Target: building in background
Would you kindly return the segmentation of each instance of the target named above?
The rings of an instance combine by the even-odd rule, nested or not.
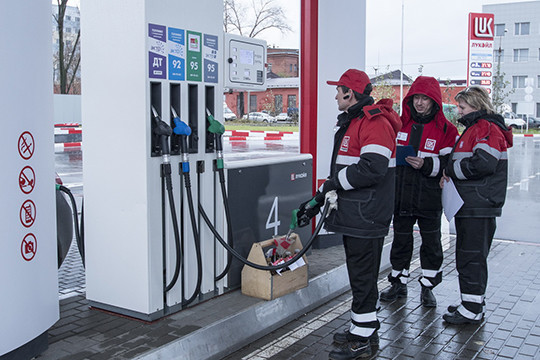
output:
[[[508,96],[508,104],[517,115],[531,115],[540,118],[540,1],[523,2],[483,5],[483,12],[494,14],[495,23],[494,54],[494,73],[500,59],[501,71],[504,75],[504,79],[509,82],[509,88],[514,89],[514,93]]]
[[[224,100],[228,108],[232,110],[238,118],[242,118],[246,113],[263,111],[275,116],[280,113],[288,113],[294,120],[299,108],[299,92],[298,61],[299,51],[295,49],[268,48],[267,91],[237,91],[231,89],[224,95]],[[371,81],[375,88],[379,86],[387,87],[388,91],[383,91],[384,97],[393,98],[397,110],[400,103],[400,92],[401,74],[399,69],[380,74],[370,74]],[[466,87],[466,80],[439,79],[443,99],[443,103],[456,105],[454,96]],[[414,79],[403,73],[403,96],[405,97]]]
[[[63,34],[66,47],[72,47],[75,42],[77,35],[80,30],[80,12],[78,7],[70,6],[66,6],[66,10],[64,20],[64,29]],[[53,54],[55,57],[59,50],[59,36],[57,24],[55,18],[58,14],[58,5],[52,4],[52,18],[51,16],[52,24],[52,36]],[[54,64],[54,80],[57,81],[58,75],[58,64],[56,60]]]

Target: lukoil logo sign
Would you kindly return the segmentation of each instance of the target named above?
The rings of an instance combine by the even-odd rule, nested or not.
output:
[[[494,14],[480,13],[469,13],[469,38],[475,40],[492,40],[494,37]]]

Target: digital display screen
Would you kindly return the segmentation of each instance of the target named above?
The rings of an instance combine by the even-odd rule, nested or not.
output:
[[[240,49],[239,53],[239,60],[241,64],[248,65],[253,65],[254,63],[254,52],[250,50],[242,49]]]

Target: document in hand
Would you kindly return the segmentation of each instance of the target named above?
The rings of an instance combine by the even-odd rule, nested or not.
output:
[[[396,165],[399,166],[412,166],[404,160],[408,156],[416,157],[417,156],[416,152],[412,146],[410,145],[398,145],[396,148]]]
[[[449,181],[444,183],[444,186],[442,190],[442,203],[445,215],[448,221],[452,219],[460,209],[464,203],[455,186],[455,185],[451,178]]]

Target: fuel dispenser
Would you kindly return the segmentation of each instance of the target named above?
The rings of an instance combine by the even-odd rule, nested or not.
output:
[[[276,193],[284,187],[274,179],[293,181],[300,187],[290,185],[283,229],[287,233],[291,209],[302,201],[311,194],[311,156],[297,154],[294,160],[302,169],[292,170],[289,160],[239,160],[223,156],[222,100],[224,87],[260,90],[266,87],[266,42],[222,33],[223,0],[181,2],[169,0],[139,0],[123,4],[102,0],[82,3],[83,64],[82,115],[85,126],[84,136],[85,232],[86,296],[91,306],[151,321],[239,286],[240,273],[238,264],[226,247],[240,250],[246,258],[251,243],[279,234],[278,207]],[[260,189],[261,198],[246,198],[246,194],[234,189],[235,182],[245,188]],[[244,229],[258,227],[261,213],[256,207],[264,207],[262,231],[256,229],[247,238],[241,234]],[[282,166],[279,177],[270,169]],[[255,177],[266,172],[272,179]],[[232,244],[232,238],[239,239],[239,244]],[[240,216],[248,222],[233,220]],[[240,229],[240,234],[233,234],[234,228]]]

